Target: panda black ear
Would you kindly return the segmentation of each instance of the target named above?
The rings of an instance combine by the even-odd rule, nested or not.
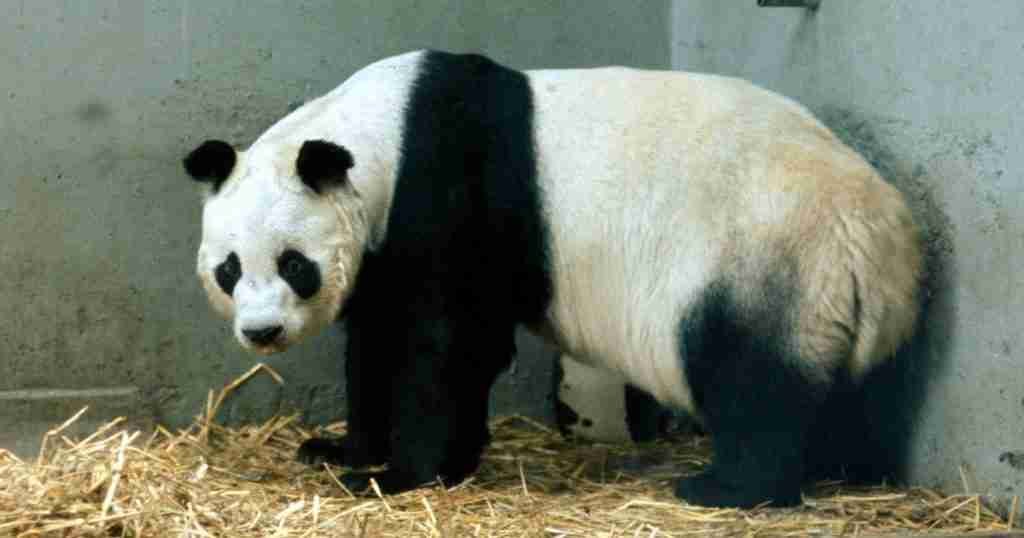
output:
[[[347,172],[354,164],[352,155],[343,147],[328,141],[320,140],[309,140],[304,143],[300,149],[296,163],[296,171],[303,183],[319,194],[327,187],[344,185],[347,180]]]
[[[218,190],[220,186],[230,175],[236,164],[237,156],[233,147],[224,141],[216,140],[207,140],[195,149],[182,161],[186,172],[197,182],[211,183],[214,193]]]

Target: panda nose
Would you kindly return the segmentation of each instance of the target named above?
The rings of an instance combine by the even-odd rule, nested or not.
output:
[[[273,343],[280,335],[283,331],[283,327],[278,325],[256,329],[243,329],[242,332],[245,337],[254,344],[261,346],[264,346]]]

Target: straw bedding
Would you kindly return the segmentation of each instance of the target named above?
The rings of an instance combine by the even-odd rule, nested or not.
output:
[[[233,429],[220,426],[211,419],[232,390],[260,371],[281,379],[261,364],[214,396],[193,426],[175,433],[159,428],[151,434],[121,430],[117,419],[82,440],[65,438],[61,432],[82,413],[46,434],[38,461],[24,461],[0,449],[0,536],[196,536],[351,536],[355,537],[572,536],[602,537],[867,535],[905,531],[927,533],[1007,530],[1013,523],[1016,501],[1007,521],[974,496],[945,496],[927,489],[849,488],[837,483],[821,484],[806,493],[806,506],[795,509],[758,509],[746,511],[688,507],[671,495],[671,480],[680,474],[697,471],[710,460],[706,438],[666,440],[641,447],[602,445],[566,440],[546,426],[522,417],[504,417],[493,422],[494,439],[477,474],[463,485],[438,485],[400,495],[355,497],[336,481],[343,468],[310,468],[292,461],[297,446],[312,435],[344,433],[344,423],[318,429],[303,427],[295,416],[277,416],[264,424]]]

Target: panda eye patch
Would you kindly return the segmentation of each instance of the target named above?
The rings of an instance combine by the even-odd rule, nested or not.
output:
[[[318,265],[296,250],[289,249],[283,252],[278,259],[277,264],[279,274],[300,298],[305,299],[311,298],[319,291],[321,284],[321,279]]]
[[[230,253],[225,261],[217,265],[214,271],[215,278],[218,284],[227,295],[232,295],[235,287],[242,274],[240,261],[236,253]]]
[[[282,269],[282,277],[296,278],[301,272],[303,267],[303,263],[296,258],[290,258],[284,265]]]

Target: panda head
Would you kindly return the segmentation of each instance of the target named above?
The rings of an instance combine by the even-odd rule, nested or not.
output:
[[[317,333],[337,318],[352,290],[367,241],[367,226],[362,201],[347,177],[355,162],[346,148],[324,140],[310,140],[297,144],[263,143],[241,153],[222,141],[210,140],[200,145],[184,159],[185,170],[193,179],[205,185],[202,220],[202,237],[197,260],[197,272],[214,309],[232,321],[234,335],[244,348],[265,354],[282,351],[305,337]]]

